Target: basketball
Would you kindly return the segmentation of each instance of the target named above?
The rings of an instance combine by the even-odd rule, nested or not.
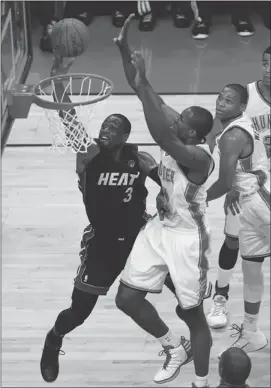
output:
[[[90,32],[88,28],[85,24],[78,20],[73,18],[68,18],[60,21],[55,25],[53,29],[51,34],[52,48],[58,50],[60,54],[64,57],[76,57],[80,55],[87,49],[89,42],[90,36]]]

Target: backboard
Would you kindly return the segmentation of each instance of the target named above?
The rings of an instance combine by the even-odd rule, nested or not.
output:
[[[1,1],[1,151],[2,153],[10,132],[13,121],[9,114],[8,110],[6,93],[14,83],[24,83],[29,73],[32,62],[32,49],[31,28],[29,2],[23,1]]]

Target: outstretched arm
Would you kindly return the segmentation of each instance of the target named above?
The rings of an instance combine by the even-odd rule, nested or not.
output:
[[[120,51],[121,56],[124,70],[127,81],[131,88],[134,90],[140,100],[139,89],[136,84],[135,80],[137,72],[135,67],[132,62],[132,58],[133,52],[129,45],[128,40],[128,35],[129,29],[131,22],[135,15],[131,14],[126,20],[119,34],[118,38],[114,38],[114,41]],[[163,99],[155,92],[155,98],[157,99],[157,103],[160,103],[166,107],[168,112],[170,112],[172,119],[172,124],[176,120],[179,115],[179,113],[172,108],[166,105]]]
[[[214,200],[222,196],[231,190],[235,180],[236,168],[238,160],[243,150],[247,143],[247,136],[245,132],[239,128],[235,127],[225,133],[220,140],[219,146],[220,150],[220,160],[219,175],[218,179],[207,191],[207,202]]]
[[[159,95],[153,89],[146,77],[144,60],[139,53],[131,53],[127,40],[128,31],[133,15],[130,15],[125,24],[118,38],[114,40],[120,50],[122,57],[125,74],[128,82],[135,91],[142,103],[145,117],[150,133],[156,143],[179,163],[192,169],[201,172],[205,172],[210,163],[210,159],[204,151],[198,147],[194,146],[187,146],[174,134],[174,126],[178,125],[178,121],[181,120],[181,115],[173,109],[167,106]]]

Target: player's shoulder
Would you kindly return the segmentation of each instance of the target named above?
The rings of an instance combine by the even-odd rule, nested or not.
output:
[[[253,96],[257,94],[257,89],[260,81],[254,81],[252,82],[247,84],[246,87],[248,95],[248,100]]]
[[[149,175],[150,171],[157,167],[158,165],[154,157],[147,152],[143,151],[139,151],[138,154],[138,158],[140,169],[147,175]]]
[[[139,159],[145,162],[150,165],[157,165],[157,163],[155,159],[152,155],[147,152],[143,151],[139,151],[138,154]]]
[[[257,85],[259,81],[257,80],[258,81],[254,81],[247,84],[246,87],[249,88],[257,86]]]
[[[251,136],[250,135],[247,126],[243,125],[238,125],[238,123],[235,124],[237,125],[232,125],[228,130],[224,132],[220,139],[219,145],[220,149],[224,148],[230,151],[240,147],[249,141]]]

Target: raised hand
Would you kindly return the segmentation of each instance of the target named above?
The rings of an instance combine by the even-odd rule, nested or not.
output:
[[[60,75],[67,74],[75,59],[75,58],[70,59],[67,64],[64,64],[63,57],[56,51],[54,51],[53,64],[50,72],[50,76],[55,76]]]
[[[135,67],[137,70],[138,76],[142,78],[146,78],[146,69],[145,60],[141,52],[139,51],[134,51],[132,54],[131,59],[132,57],[132,63]]]

